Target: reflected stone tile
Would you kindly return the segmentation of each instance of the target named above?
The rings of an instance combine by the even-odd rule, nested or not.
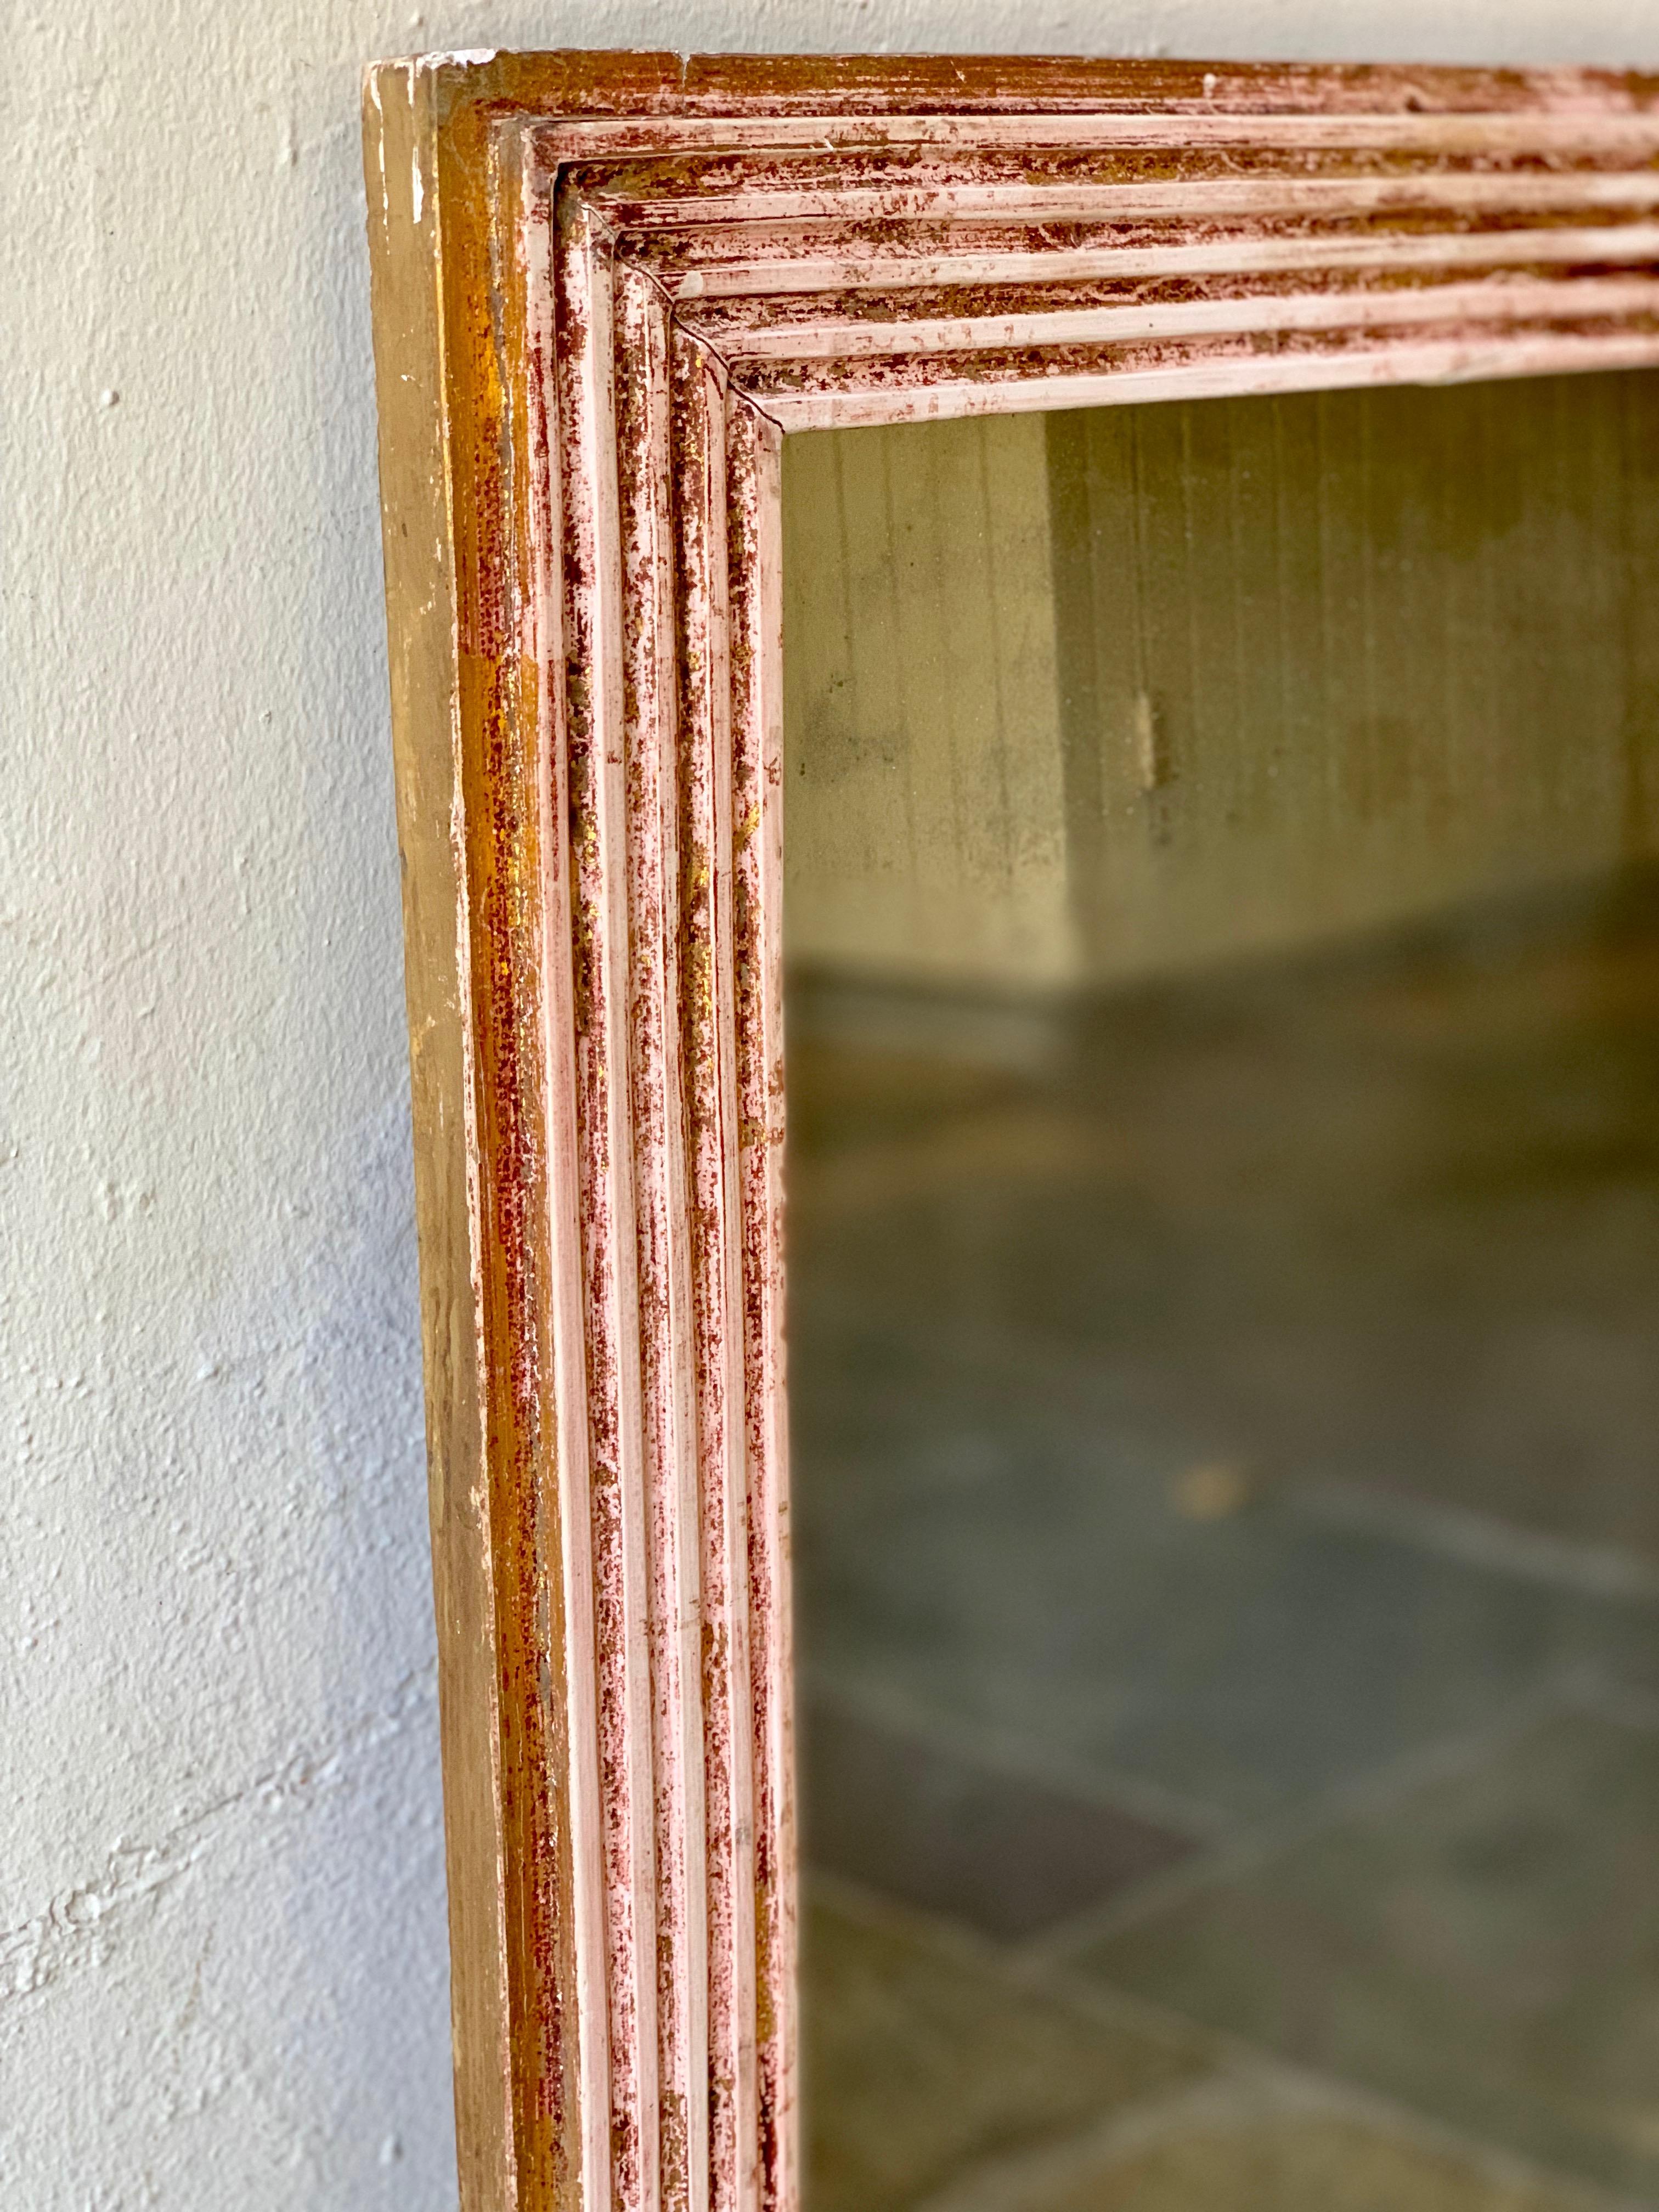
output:
[[[1179,1472],[1092,1425],[1088,1406],[1007,1390],[999,1413],[965,1378],[954,1408],[939,1395],[932,1431],[866,1453],[849,1473],[808,1465],[798,1486],[801,1646],[815,1672],[850,1697],[890,1693],[963,1729],[1023,1735],[1060,1763],[1096,1774],[1104,1791],[1126,1775],[1234,1821],[1273,1819],[1445,1740],[1485,1731],[1522,1699],[1587,1666],[1625,1678],[1651,1671],[1659,1647],[1659,1607],[1611,1602],[1437,1552],[1378,1528],[1339,1525],[1270,1491],[1223,1519],[1194,1519],[1180,1510]]]
[[[1225,2080],[1206,2084],[1107,2127],[1013,2160],[993,2162],[931,2198],[917,2212],[1592,2212],[1608,2200],[1569,2183],[1538,2178],[1474,2149],[1425,2139],[1381,2115],[1355,2112],[1306,2091],[1287,2097],[1259,2082]]]
[[[1210,1431],[1207,1446],[1303,1478],[1379,1485],[1591,1545],[1624,1546],[1659,1564],[1659,1496],[1649,1449],[1659,1410],[1659,1311],[1651,1261],[1659,1224],[1659,878],[1646,871],[1596,917],[1588,885],[1448,918],[1442,932],[1179,979],[1071,1008],[1054,1050],[990,1065],[927,1043],[921,1000],[906,1000],[878,1038],[866,1013],[791,1058],[791,1296],[803,1465],[859,1400],[871,1348],[926,1316],[942,1334],[1000,1338],[1010,1357],[1065,1355],[1121,1379],[1139,1415],[1177,1451],[1194,1427]]]
[[[1340,2120],[1270,2121],[1246,2132],[1194,2136],[1144,2154],[1038,2204],[1033,2200],[1030,2212],[1568,2212],[1570,2197],[1546,2187],[1494,2181],[1455,2160]]]
[[[808,1913],[803,1968],[809,2212],[902,2212],[975,2160],[1012,2151],[1079,2127],[1201,2075],[1208,2063],[1200,2040],[1114,2024],[1020,1988],[949,1940],[818,1898]]]
[[[1098,1903],[1132,1883],[1177,1863],[1192,1849],[1189,1840],[1125,1808],[1091,1801],[961,1756],[954,1748],[872,1720],[821,1698],[808,1698],[800,1714],[803,1846],[807,1861],[888,1896],[1003,1937],[1025,1936]]]
[[[1085,1971],[1334,2075],[1379,2090],[1473,2136],[1659,2203],[1659,1741],[1646,1731],[1586,1712],[1549,1720],[1472,1769],[1425,1786],[1389,1808],[1291,1846],[1274,1859],[1189,1894],[1097,1943],[1081,1960]]]

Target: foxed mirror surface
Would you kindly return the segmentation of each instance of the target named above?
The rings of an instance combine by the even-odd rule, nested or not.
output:
[[[1659,2202],[1659,379],[1640,374],[1164,405],[791,436],[784,453],[789,1338],[802,1781],[808,2212],[1541,2211]]]

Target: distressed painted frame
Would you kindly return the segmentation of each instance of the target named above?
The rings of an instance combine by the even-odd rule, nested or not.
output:
[[[1659,80],[1599,75],[1009,60],[795,60],[553,54],[443,56],[371,70],[364,101],[385,542],[404,895],[450,1894],[457,2106],[464,2212],[794,2212],[799,2202],[788,1550],[781,1310],[780,445],[791,428],[1319,386],[1490,377],[1659,363]]]

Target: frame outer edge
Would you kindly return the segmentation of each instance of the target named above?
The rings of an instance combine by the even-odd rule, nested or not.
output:
[[[459,677],[435,214],[415,207],[415,179],[435,174],[434,143],[426,82],[415,70],[390,65],[365,73],[362,115],[379,428],[379,459],[408,1017],[434,1607],[437,1619],[458,2162],[465,2212],[505,2212],[517,2198],[512,2141],[502,1832],[493,1580],[486,1488],[477,1237],[470,1165],[471,1069],[463,967],[468,926],[453,708]]]
[[[526,143],[549,124],[574,149],[675,120],[704,135],[744,117],[928,115],[1064,113],[1092,103],[1196,113],[1214,98],[1243,115],[1419,112],[1646,116],[1659,105],[1659,79],[1582,75],[882,58],[441,56],[374,70],[364,94],[391,672],[404,890],[449,1889],[457,2122],[463,2212],[607,2212],[641,2193],[611,2139],[611,2083],[660,2112],[653,2010],[673,2024],[665,2073],[684,2087],[688,2204],[726,2212],[792,2212],[798,2180],[791,1965],[794,1915],[780,1236],[775,481],[780,428],[1317,385],[1532,373],[1659,359],[1659,324],[1589,338],[1552,331],[1296,356],[1221,347],[1142,369],[995,380],[873,369],[814,388],[746,391],[706,337],[665,313],[647,475],[662,468],[641,567],[617,563],[613,384],[582,441],[536,398],[571,337],[545,288],[544,218],[512,202]],[[607,695],[596,763],[580,700],[630,635],[627,592],[647,568],[664,594],[652,690],[655,823],[631,805],[627,760],[608,755],[631,710]],[[633,1521],[607,1575],[628,1632],[619,1682],[598,1664],[592,1475],[614,1385]],[[641,1124],[647,1060],[634,1067],[636,922],[661,932],[661,1135]],[[605,1867],[597,1704],[629,1817]],[[579,967],[602,963],[600,1080],[578,1091],[588,1014]],[[638,1299],[650,1203],[665,1229],[649,1358]],[[605,621],[583,624],[580,530],[600,526]],[[641,1936],[678,1888],[685,1922],[650,1974]],[[607,1210],[592,1279],[582,1267],[583,1175]],[[655,1797],[654,1744],[683,1775]]]

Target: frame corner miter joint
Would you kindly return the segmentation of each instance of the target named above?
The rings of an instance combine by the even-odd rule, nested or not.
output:
[[[1534,374],[1659,363],[1659,80],[1599,74],[1025,60],[782,59],[562,53],[435,57],[372,70],[364,103],[392,695],[404,891],[464,2212],[795,2212],[799,2204],[787,1509],[781,1346],[781,437],[804,428],[1379,383]]]

